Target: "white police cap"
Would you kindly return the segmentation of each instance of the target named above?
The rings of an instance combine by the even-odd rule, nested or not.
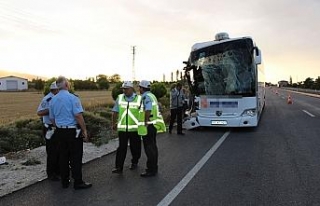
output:
[[[138,85],[141,87],[146,88],[150,88],[150,84],[151,86],[150,81],[145,80],[141,80],[140,84]]]
[[[127,88],[133,88],[133,83],[129,81],[124,81],[121,87],[122,89]]]
[[[55,80],[53,83],[52,81],[52,84],[50,86],[50,90],[57,89],[58,89],[56,82]]]

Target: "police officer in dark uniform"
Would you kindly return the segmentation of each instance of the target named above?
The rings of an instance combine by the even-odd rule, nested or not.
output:
[[[52,123],[49,118],[49,104],[52,99],[52,97],[56,95],[59,91],[58,86],[57,88],[56,82],[53,82],[50,86],[50,91],[42,100],[37,110],[37,115],[42,117],[43,127],[43,135],[45,139],[46,143],[47,163],[46,171],[47,173],[48,179],[54,181],[59,181],[60,179],[59,177],[60,173],[59,166],[59,159],[58,140],[56,136],[55,134],[54,136],[54,128]]]
[[[90,188],[92,184],[84,182],[82,178],[82,168],[83,146],[83,139],[88,142],[88,137],[85,122],[82,114],[83,110],[81,103],[78,97],[68,92],[70,86],[68,81],[65,77],[61,76],[57,79],[56,83],[60,91],[57,95],[52,98],[49,109],[49,113],[50,119],[56,127],[56,135],[58,138],[60,149],[60,170],[62,185],[63,188],[68,188],[70,183],[69,176],[70,168],[71,166],[72,176],[74,180],[74,189],[83,189]]]

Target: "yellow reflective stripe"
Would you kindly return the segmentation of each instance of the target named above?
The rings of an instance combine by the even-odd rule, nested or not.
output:
[[[165,121],[161,118],[160,120],[160,118],[155,120],[158,122],[163,122]]]
[[[140,105],[140,104],[133,102],[129,102],[129,105],[132,106],[139,107]],[[119,106],[127,106],[128,102],[118,102]]]
[[[151,120],[153,121],[148,121],[147,124],[154,124],[158,121],[155,120]]]
[[[119,131],[126,129],[129,130],[137,130],[138,128],[138,123],[139,123],[136,117],[133,115],[132,110],[138,110],[139,105],[140,107],[141,96],[139,95],[136,96],[132,102],[129,102],[125,100],[125,96],[123,94],[119,96],[118,102],[119,108],[121,108],[122,113],[118,120],[117,126]],[[133,121],[128,125],[125,120],[127,114],[129,118],[130,116],[130,121]]]
[[[151,121],[148,121],[147,124],[154,124],[158,122],[155,120]],[[139,122],[138,125],[144,126],[145,124],[145,122]]]
[[[126,116],[127,112],[126,110],[125,110],[120,118],[118,123],[117,126],[118,127],[122,126],[121,125],[121,123],[124,117]]]
[[[159,119],[157,119],[150,122],[154,123],[152,124],[160,123],[164,123],[164,121]]]
[[[152,95],[148,95],[152,100],[152,104],[153,106],[157,105],[156,100]]]
[[[121,101],[117,102],[120,104],[118,105],[127,105],[128,102],[126,101],[122,101],[120,102]],[[134,102],[129,102],[131,105],[138,106],[140,105],[140,103]]]
[[[129,126],[125,125],[121,125],[117,127],[119,128],[123,128],[126,129],[124,128],[133,129],[137,129],[138,127],[138,125],[127,125]]]
[[[123,119],[126,115],[127,114],[128,114],[135,123],[137,126],[139,123],[138,119],[134,116],[130,110],[128,110],[128,113],[127,111],[123,112],[123,113],[118,123],[119,127],[120,126]]]
[[[143,98],[139,95],[136,96],[138,97],[137,100],[130,102],[129,101],[129,105],[136,106],[140,106],[141,98]],[[124,98],[124,95],[121,95],[121,99],[120,97],[119,100],[118,104],[121,105],[127,105],[128,101],[127,102]]]
[[[140,107],[137,105],[130,105],[129,103],[129,109],[137,109]],[[119,108],[121,108],[126,110],[127,108],[127,104],[122,104],[124,105],[119,105]]]
[[[133,115],[131,111],[129,109],[128,114],[135,123],[137,126],[139,122],[137,118]]]

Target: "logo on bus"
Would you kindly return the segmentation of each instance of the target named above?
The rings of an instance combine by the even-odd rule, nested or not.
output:
[[[219,116],[223,115],[222,114],[222,111],[216,111],[216,115]]]

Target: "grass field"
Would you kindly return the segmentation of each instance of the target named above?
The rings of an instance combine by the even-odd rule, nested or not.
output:
[[[0,125],[6,124],[14,121],[19,119],[30,118],[37,118],[36,112],[41,100],[43,97],[43,93],[37,92],[0,92]],[[79,96],[84,108],[93,107],[108,104],[113,104],[113,100],[111,95],[111,91],[76,91],[75,93]]]

